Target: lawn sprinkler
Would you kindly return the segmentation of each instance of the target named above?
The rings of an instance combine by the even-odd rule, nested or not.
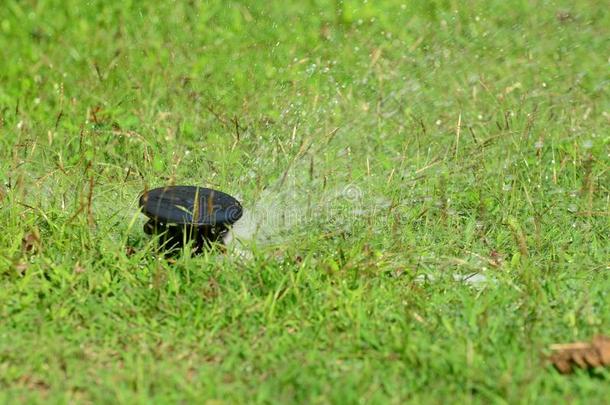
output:
[[[223,244],[223,237],[227,234],[229,227],[241,217],[243,212],[241,204],[233,197],[220,191],[194,186],[166,186],[143,192],[139,200],[140,207],[149,220],[144,226],[144,233],[151,235],[159,235],[160,246],[167,252],[174,252],[184,247],[188,242],[193,242],[193,253],[198,254],[217,243]]]

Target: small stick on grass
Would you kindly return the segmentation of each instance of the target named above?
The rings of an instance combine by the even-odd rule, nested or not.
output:
[[[63,115],[63,109],[62,111],[61,109],[56,118],[55,124],[54,126],[55,130],[57,130],[59,123]]]
[[[456,139],[455,154],[455,158],[457,161],[459,150],[460,133],[461,129],[461,112],[458,117],[458,119],[456,127]]]
[[[87,204],[88,222],[90,226],[93,226],[95,223],[93,214],[92,209],[92,200],[94,185],[94,181],[93,176],[90,176],[89,183],[88,203]]]

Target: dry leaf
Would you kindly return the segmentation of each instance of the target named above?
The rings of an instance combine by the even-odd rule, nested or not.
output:
[[[74,267],[74,273],[77,274],[81,274],[85,272],[85,268],[81,266],[79,262],[77,262]]]
[[[575,18],[573,14],[568,11],[558,11],[555,16],[556,16],[557,21],[561,23],[566,23],[575,21]]]
[[[577,342],[565,344],[556,344],[551,346],[552,353],[550,360],[559,372],[563,374],[571,373],[575,367],[584,369],[597,367],[610,366],[610,338],[603,336],[596,336],[591,343],[583,342]]]
[[[376,65],[382,54],[382,49],[380,48],[374,48],[371,52],[371,56],[370,54],[371,60],[370,67],[372,67]]]
[[[19,262],[14,265],[14,269],[16,270],[19,275],[23,275],[27,270],[29,266],[28,263],[24,262]]]
[[[127,257],[131,257],[132,256],[136,253],[136,249],[133,246],[127,245],[125,249],[125,253]]]
[[[42,392],[46,392],[50,390],[50,385],[43,380],[31,375],[22,375],[17,381],[21,384],[25,385],[28,389],[37,391]]]
[[[22,251],[26,253],[34,253],[40,251],[41,247],[41,240],[39,230],[35,228],[30,231],[26,233],[22,239]]]
[[[330,40],[332,35],[331,28],[327,23],[320,28],[320,33],[319,31],[320,37],[321,39],[326,40]]]
[[[495,250],[490,251],[490,257],[489,261],[490,265],[497,268],[502,266],[504,258],[502,254]]]

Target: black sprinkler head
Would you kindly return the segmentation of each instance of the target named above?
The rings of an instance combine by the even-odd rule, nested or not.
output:
[[[144,232],[150,235],[159,234],[161,245],[166,251],[174,251],[183,247],[186,243],[193,242],[194,254],[200,253],[215,242],[221,243],[230,226],[240,218],[243,212],[241,204],[233,197],[220,191],[194,186],[167,186],[145,191],[140,197],[139,204],[144,214],[151,219],[144,226]]]

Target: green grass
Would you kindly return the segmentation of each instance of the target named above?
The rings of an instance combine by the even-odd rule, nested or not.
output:
[[[3,0],[0,19],[0,402],[243,403],[604,403],[610,395],[608,369],[561,376],[544,361],[549,345],[610,333],[610,243],[608,48],[609,8],[596,1],[355,1],[136,1]],[[264,232],[230,246],[227,255],[180,256],[175,263],[156,257],[136,205],[141,190],[169,183],[208,185],[238,196],[248,211],[247,220],[262,222]],[[459,280],[475,272],[486,279],[477,284]]]

